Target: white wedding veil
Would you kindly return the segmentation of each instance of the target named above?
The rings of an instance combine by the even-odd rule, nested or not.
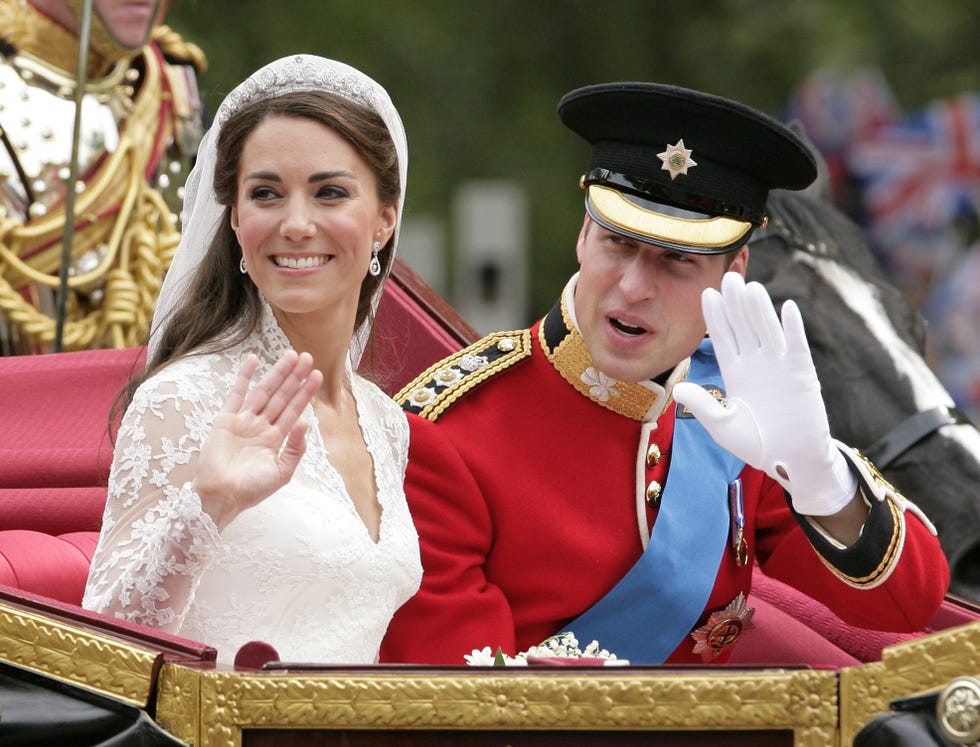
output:
[[[307,54],[300,54],[279,59],[259,69],[229,93],[218,109],[214,121],[201,142],[195,164],[186,181],[181,217],[182,229],[180,241],[156,301],[148,346],[147,362],[153,359],[166,324],[186,293],[195,272],[220,225],[225,210],[216,200],[213,187],[217,141],[222,127],[232,113],[255,101],[297,91],[327,91],[368,107],[381,116],[395,145],[398,163],[400,188],[395,231],[389,248],[394,255],[398,240],[406,190],[408,153],[406,135],[401,119],[388,94],[376,81],[345,63]],[[355,369],[363,354],[370,332],[370,321],[366,320],[355,332],[351,347],[351,362]],[[384,287],[381,282],[372,300],[372,308],[376,310]]]

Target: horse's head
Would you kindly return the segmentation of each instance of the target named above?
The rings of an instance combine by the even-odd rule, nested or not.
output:
[[[751,242],[748,278],[764,283],[777,307],[790,298],[799,305],[824,395],[833,436],[872,455],[895,486],[926,512],[939,529],[941,541],[953,567],[952,591],[980,602],[980,433],[962,417],[950,396],[923,358],[925,328],[920,315],[883,275],[858,226],[831,205],[800,194],[774,190],[769,201],[769,223]]]

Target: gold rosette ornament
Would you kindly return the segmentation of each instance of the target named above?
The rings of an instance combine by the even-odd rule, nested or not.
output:
[[[695,641],[693,652],[701,655],[704,661],[710,661],[724,650],[734,645],[740,636],[755,627],[751,619],[755,610],[746,606],[745,594],[741,593],[723,610],[712,613],[705,624],[691,633]]]

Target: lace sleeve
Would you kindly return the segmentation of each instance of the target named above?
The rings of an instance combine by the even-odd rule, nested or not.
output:
[[[201,575],[222,539],[211,517],[202,510],[200,498],[191,488],[199,451],[211,427],[216,409],[214,400],[221,399],[211,381],[206,387],[179,380],[162,382],[154,379],[140,387],[123,419],[117,437],[101,534],[93,560],[83,601],[83,607],[174,633],[179,629]]]

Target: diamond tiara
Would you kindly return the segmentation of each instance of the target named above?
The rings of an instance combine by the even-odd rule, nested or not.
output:
[[[316,57],[297,55],[284,60],[277,61],[258,71],[233,90],[222,103],[217,114],[217,120],[221,125],[234,113],[253,101],[269,98],[297,91],[327,90],[376,111],[380,109],[375,89],[366,78],[345,64]]]

